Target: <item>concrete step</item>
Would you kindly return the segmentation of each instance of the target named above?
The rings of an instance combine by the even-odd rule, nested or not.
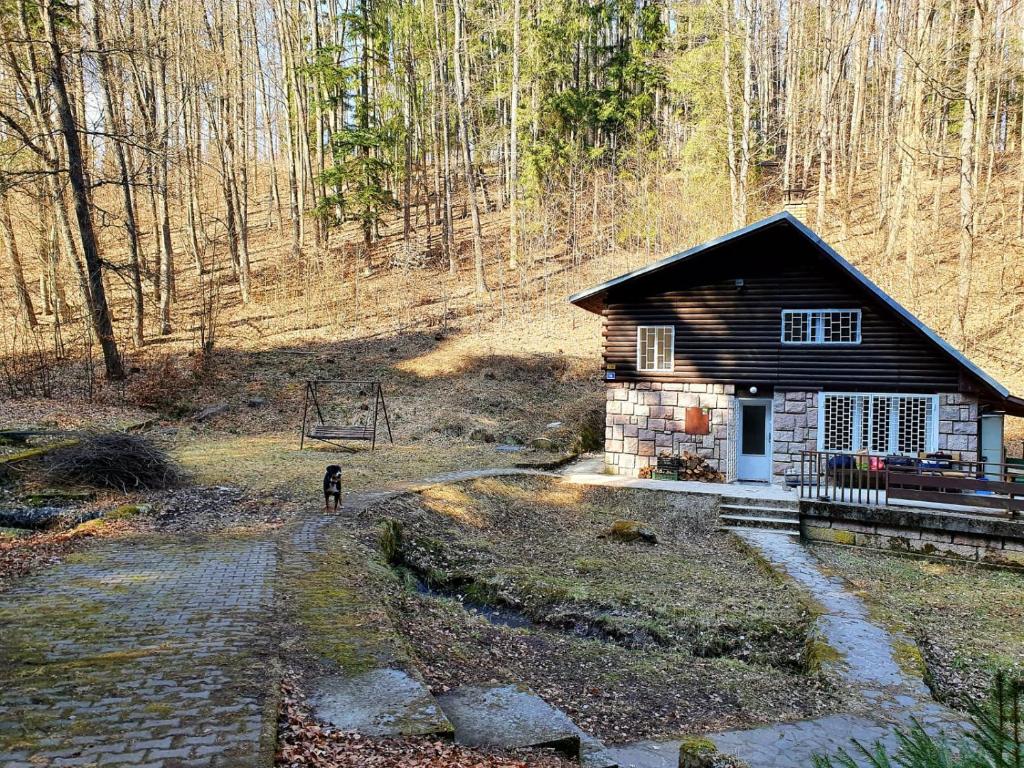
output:
[[[717,530],[724,532],[729,532],[741,536],[746,533],[756,531],[761,534],[772,536],[785,537],[793,540],[799,543],[800,539],[800,535],[798,531],[775,529],[761,529],[749,527],[731,526],[719,526]]]
[[[579,760],[584,768],[618,768],[618,764],[608,756],[608,751],[602,743],[584,732],[563,712],[553,707],[527,688],[515,685],[482,685],[478,686],[462,686],[437,697],[438,704],[455,728],[454,739],[457,744],[476,747],[496,747],[508,749],[535,747],[553,748],[570,758]]]
[[[742,504],[731,504],[721,503],[719,509],[721,515],[731,514],[734,515],[748,515],[760,517],[771,517],[789,519],[799,518],[799,510],[796,508],[768,505]]]
[[[367,736],[386,737],[421,736],[451,736],[454,728],[423,681],[399,669],[384,668],[351,675],[339,675],[318,679],[308,700],[316,718],[342,731],[353,731]]]
[[[799,532],[799,518],[766,517],[753,515],[729,514],[720,514],[719,519],[721,527],[756,528]]]
[[[726,496],[722,496],[720,502],[723,506],[757,507],[782,508],[794,510],[799,510],[799,500],[795,498],[791,499],[781,498],[770,498]]]

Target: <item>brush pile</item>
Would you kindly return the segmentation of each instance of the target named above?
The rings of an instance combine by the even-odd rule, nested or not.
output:
[[[113,489],[123,492],[164,488],[174,483],[179,477],[179,470],[164,451],[142,437],[126,433],[111,432],[86,434],[77,443],[54,450],[43,458],[43,471],[48,482],[56,486],[81,485]]]

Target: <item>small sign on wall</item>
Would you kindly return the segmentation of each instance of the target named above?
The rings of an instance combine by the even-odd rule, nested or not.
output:
[[[616,379],[616,371],[610,370],[605,372],[605,380],[612,381]]]
[[[684,430],[686,434],[697,435],[705,435],[710,434],[710,409],[698,407],[687,407],[685,411]]]

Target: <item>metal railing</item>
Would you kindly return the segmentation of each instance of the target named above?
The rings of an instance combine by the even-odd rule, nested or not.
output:
[[[831,451],[802,451],[800,461],[800,497],[879,506],[893,500],[900,500],[970,507],[979,511],[1016,517],[1024,511],[1024,476],[1019,465],[987,461],[969,461],[943,457],[927,458],[912,458],[900,456],[882,457]]]
[[[878,458],[835,451],[802,451],[800,459],[800,498],[841,501],[860,504],[881,505],[885,503],[886,475],[884,465]],[[866,466],[861,466],[866,459]]]

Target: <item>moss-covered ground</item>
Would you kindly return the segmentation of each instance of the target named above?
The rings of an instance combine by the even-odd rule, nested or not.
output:
[[[917,654],[912,646],[897,649],[898,660],[910,666],[925,667],[927,680],[940,700],[965,709],[971,699],[982,695],[990,685],[995,670],[1009,668],[1024,672],[1024,572],[898,556],[887,553],[819,545],[814,551],[823,562],[857,589],[881,622],[914,639],[922,654]]]
[[[371,517],[390,516],[402,522],[403,554],[408,565],[436,587],[455,589],[482,603],[500,603],[519,608],[540,624],[583,627],[588,635],[606,636],[628,646],[683,647],[694,656],[731,658],[799,669],[812,612],[794,587],[767,574],[728,535],[712,530],[708,499],[650,492],[583,487],[547,478],[489,478],[437,487],[378,506],[369,513]],[[660,543],[622,542],[603,535],[617,519],[637,519],[656,534]]]
[[[279,566],[279,588],[284,596],[282,603],[285,614],[288,655],[330,672],[356,673],[382,667],[410,667],[410,652],[400,634],[394,630],[388,609],[389,599],[400,587],[396,576],[373,551],[366,548],[338,526],[331,526],[313,551],[302,551],[286,544]]]
[[[367,550],[377,547],[375,568],[385,561],[378,545],[383,520],[397,520],[402,534],[396,571],[407,583],[389,599],[392,615],[428,681],[437,689],[469,683],[521,681],[567,712],[583,727],[613,742],[816,716],[837,703],[818,675],[805,673],[807,634],[814,612],[794,586],[766,572],[731,536],[714,531],[709,502],[700,498],[579,486],[539,477],[504,477],[439,486],[372,504],[352,520],[352,531]],[[617,519],[637,519],[657,534],[659,544],[619,542],[601,535]],[[485,616],[496,605],[530,620],[510,626]],[[443,594],[424,594],[423,581]]]

